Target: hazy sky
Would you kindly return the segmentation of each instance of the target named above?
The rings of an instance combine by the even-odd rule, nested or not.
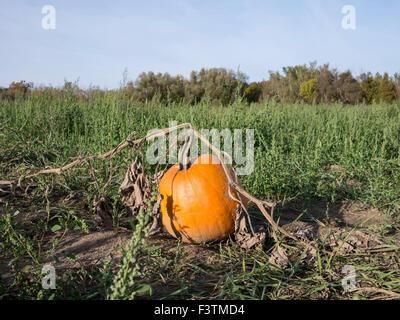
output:
[[[73,81],[79,79],[80,86],[97,85],[104,89],[118,87],[122,79],[122,73],[127,67],[129,80],[133,80],[143,71],[168,72],[173,75],[181,74],[188,78],[191,70],[198,70],[203,67],[223,67],[244,72],[252,82],[268,78],[268,70],[279,70],[284,66],[307,63],[316,60],[320,64],[329,62],[331,66],[343,71],[349,69],[357,75],[363,71],[400,73],[400,0],[360,0],[356,1],[326,0],[209,0],[107,1],[66,1],[0,0],[0,31],[1,37],[0,64],[0,86],[7,86],[11,81],[22,80],[31,81],[38,85],[62,85],[64,80]],[[356,30],[343,30],[341,22],[344,15],[341,11],[344,5],[353,5],[356,10]],[[56,30],[46,30],[42,28],[42,8],[46,4],[56,8]]]

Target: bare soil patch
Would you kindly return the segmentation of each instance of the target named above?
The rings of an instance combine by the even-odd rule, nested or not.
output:
[[[400,246],[399,222],[392,217],[383,213],[376,209],[364,205],[358,201],[343,201],[330,205],[321,201],[313,201],[306,203],[299,201],[292,201],[277,208],[274,216],[275,220],[279,219],[279,225],[299,238],[306,241],[319,240],[328,249],[337,251],[339,255],[382,246],[386,238],[389,237]],[[70,230],[64,234],[52,255],[43,259],[43,264],[50,263],[59,271],[99,265],[105,260],[116,262],[122,257],[123,250],[131,239],[132,231],[125,228],[118,230],[99,230],[86,233],[82,230]],[[181,243],[178,247],[178,240],[164,233],[147,238],[146,245],[159,247],[164,256],[173,258],[181,249],[180,262],[191,264],[206,264],[221,263],[221,259],[218,255],[218,245],[196,245]],[[10,283],[13,278],[13,272],[8,265],[10,261],[5,257],[0,257],[0,271],[3,282]],[[68,200],[59,200],[72,206],[78,206],[81,213],[87,207],[79,197],[72,197]],[[61,230],[46,237],[43,252],[51,248],[51,243],[62,234]],[[46,219],[46,214],[35,215],[31,212],[24,212],[24,218],[32,224],[38,219]],[[31,264],[28,258],[22,257],[19,261],[20,266]],[[390,225],[390,229],[380,233],[382,225]],[[164,288],[160,282],[160,290]],[[261,219],[258,223],[265,224]]]

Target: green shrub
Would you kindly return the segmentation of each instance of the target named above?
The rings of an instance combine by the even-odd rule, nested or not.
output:
[[[301,84],[299,94],[306,102],[311,103],[314,101],[315,101],[317,93],[317,83],[318,85],[317,79],[314,78],[307,81],[306,81]]]
[[[379,101],[388,103],[392,103],[396,98],[396,88],[394,84],[389,78],[388,74],[386,73],[385,73],[381,80],[379,88]]]
[[[253,82],[245,89],[244,94],[245,98],[249,103],[254,102],[259,102],[262,95],[262,91],[261,87],[258,83],[254,82]]]

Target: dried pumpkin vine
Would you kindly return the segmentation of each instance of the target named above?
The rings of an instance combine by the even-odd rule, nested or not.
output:
[[[253,228],[247,208],[244,202],[251,201],[256,205],[263,215],[271,228],[271,235],[275,241],[275,258],[272,263],[286,265],[287,258],[284,250],[279,244],[278,233],[286,236],[312,252],[316,250],[313,245],[302,240],[280,227],[273,219],[273,215],[275,204],[260,200],[249,193],[242,187],[232,166],[225,163],[225,157],[230,157],[228,154],[218,149],[189,123],[184,123],[171,127],[158,130],[136,140],[131,139],[137,132],[133,132],[115,148],[101,155],[80,156],[74,161],[60,168],[45,169],[31,175],[23,176],[14,181],[0,181],[0,191],[14,193],[16,189],[22,188],[22,181],[44,174],[56,174],[61,175],[79,164],[97,159],[110,159],[110,168],[112,168],[112,158],[117,154],[128,148],[135,148],[136,153],[140,155],[141,160],[137,155],[133,160],[118,191],[127,210],[132,214],[139,209],[147,211],[152,192],[151,183],[158,185],[166,169],[162,172],[158,172],[160,161],[157,165],[152,181],[148,179],[144,171],[144,158],[139,146],[145,141],[170,134],[171,132],[186,128],[186,138],[179,155],[179,164],[187,162],[190,146],[194,135],[209,147],[219,160],[228,183],[228,195],[238,203],[234,231],[237,243],[243,248],[247,249],[259,245],[263,245],[266,239],[267,232],[266,228]],[[103,196],[95,197],[93,205],[94,212],[101,217],[106,227],[110,227],[109,202],[110,200]],[[158,199],[153,208],[154,220],[148,235],[157,234],[163,230],[162,219],[160,204],[162,197],[158,188]],[[177,136],[167,151],[179,144]]]

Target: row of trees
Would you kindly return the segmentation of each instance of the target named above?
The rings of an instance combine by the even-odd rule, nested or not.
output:
[[[315,62],[308,65],[283,68],[283,72],[270,72],[270,80],[262,82],[258,85],[262,93],[261,96],[272,96],[284,102],[294,102],[300,100],[310,103],[329,103],[338,101],[347,104],[356,104],[362,102],[366,103],[379,102],[386,102],[391,103],[396,99],[400,99],[400,74],[395,74],[392,78],[386,73],[373,75],[370,73],[363,73],[357,78],[353,77],[351,71],[339,72],[335,69],[330,69],[328,64],[318,67]]]
[[[80,89],[76,83],[66,82],[63,88],[46,87],[34,88],[32,83],[28,83],[24,81],[14,82],[7,88],[0,89],[0,99],[14,99],[20,96],[25,97],[29,95],[42,95],[65,98],[72,95],[79,99],[88,99],[93,95],[107,95],[111,97],[119,96],[137,101],[148,102],[154,99],[164,102],[193,104],[202,100],[206,99],[212,103],[227,105],[239,99],[252,103],[261,102],[267,98],[285,103],[293,103],[297,101],[309,103],[325,103],[340,102],[347,104],[382,102],[391,103],[400,98],[400,73],[390,77],[387,73],[379,74],[364,73],[355,78],[350,71],[340,72],[335,69],[331,69],[328,64],[319,66],[314,62],[307,65],[300,65],[292,67],[284,67],[281,72],[270,72],[268,80],[248,83],[248,77],[243,73],[221,68],[202,69],[198,71],[192,71],[189,80],[180,75],[172,76],[167,73],[141,73],[135,81],[125,82],[118,90],[102,90],[98,88],[91,88],[87,90]]]
[[[240,72],[235,72],[221,68],[214,68],[210,69],[202,69],[198,72],[192,71],[189,79],[185,79],[182,75],[172,76],[167,73],[162,74],[153,72],[141,73],[135,82],[128,82],[124,89],[129,97],[144,102],[148,101],[156,97],[163,101],[183,102],[193,104],[207,98],[213,103],[220,103],[226,105],[231,103],[236,99],[244,95],[247,84],[247,76]]]

